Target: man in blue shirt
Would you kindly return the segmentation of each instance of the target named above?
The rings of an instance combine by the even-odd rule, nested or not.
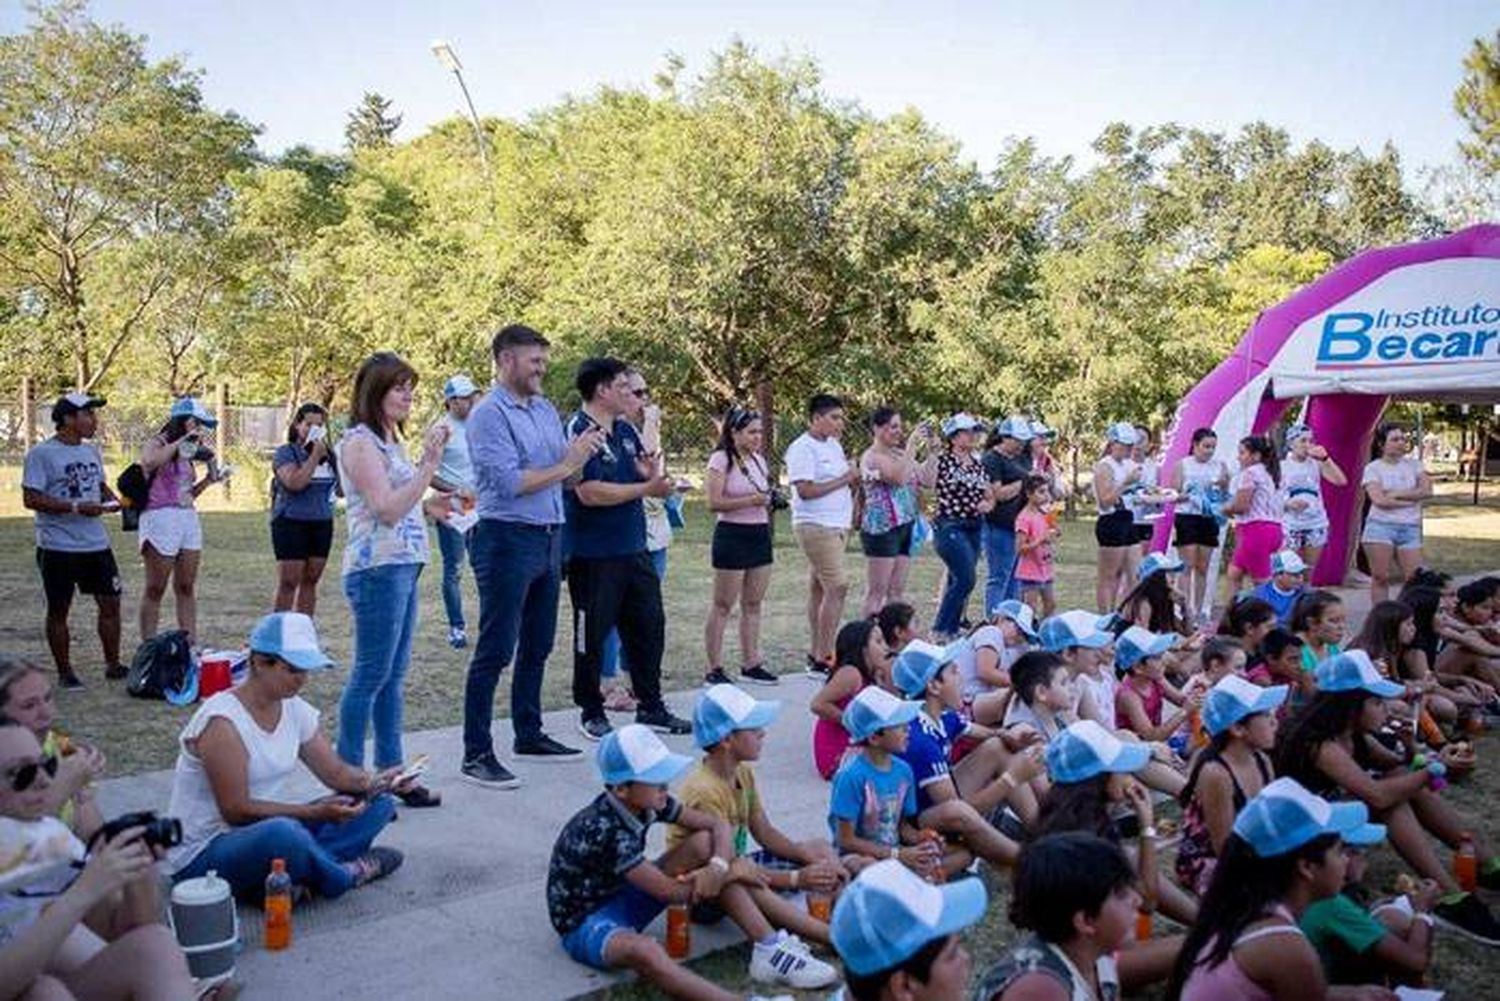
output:
[[[582,714],[580,729],[589,739],[600,740],[611,731],[600,689],[602,654],[610,629],[617,629],[639,704],[635,720],[663,733],[690,734],[691,723],[672,714],[662,701],[660,679],[665,627],[660,582],[647,549],[643,497],[666,498],[676,487],[657,467],[658,455],[647,453],[633,426],[623,417],[633,408],[627,363],[611,357],[592,357],[580,363],[575,382],[583,404],[567,423],[570,440],[604,432],[603,444],[584,464],[565,496],[569,542],[568,585],[574,612],[574,664],[573,697]]]
[[[558,412],[541,394],[541,382],[547,366],[549,341],[531,328],[515,324],[499,331],[491,345],[498,377],[495,386],[471,411],[467,426],[479,518],[469,545],[480,601],[480,626],[465,688],[463,778],[488,788],[516,788],[520,781],[496,759],[491,732],[494,696],[501,671],[515,658],[511,706],[517,756],[539,760],[579,760],[582,752],[553,740],[541,730],[541,689],[546,660],[553,646],[561,581],[562,485],[602,444],[604,433],[592,430],[566,442]]]
[[[440,465],[432,482],[433,489],[448,496],[450,515],[462,519],[473,506],[473,468],[469,453],[467,423],[478,396],[478,389],[466,374],[457,374],[447,380],[443,388],[446,413],[443,419],[449,430]],[[466,623],[463,612],[460,580],[470,534],[469,526],[454,527],[447,519],[437,519],[436,528],[442,562],[441,591],[449,627],[448,644],[457,650],[467,645]]]

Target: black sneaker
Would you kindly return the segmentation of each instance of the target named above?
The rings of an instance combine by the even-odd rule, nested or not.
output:
[[[756,685],[771,686],[777,685],[779,681],[778,677],[767,670],[764,664],[755,664],[741,669],[739,673],[740,679],[743,683]]]
[[[647,726],[654,731],[671,735],[683,735],[692,733],[693,728],[691,722],[676,716],[667,709],[664,704],[651,709],[643,708],[637,711],[636,722]]]
[[[73,691],[79,691],[85,688],[84,681],[74,672],[70,670],[69,671],[59,672],[58,687],[64,690]]]
[[[805,675],[819,681],[826,681],[832,672],[831,665],[827,662],[819,659],[809,653],[806,657],[806,664]]]
[[[542,762],[563,762],[580,760],[584,757],[580,750],[563,744],[543,734],[533,739],[525,741],[518,740],[512,745],[515,757]]]
[[[370,848],[368,852],[348,864],[354,873],[354,887],[360,887],[390,875],[400,868],[404,860],[404,854],[397,849],[381,846]]]
[[[1433,909],[1433,916],[1440,923],[1464,936],[1487,945],[1495,946],[1500,945],[1500,924],[1481,901],[1473,893],[1464,893],[1454,898],[1439,902]]]
[[[124,665],[118,664],[105,667],[104,676],[106,680],[115,681],[127,679],[130,670]]]
[[[703,687],[710,687],[721,684],[732,684],[733,682],[730,676],[720,667],[715,667],[706,673],[703,682]]]
[[[487,788],[498,789],[516,789],[522,784],[520,779],[498,762],[493,753],[487,753],[479,757],[464,762],[461,768],[461,777],[467,781]]]
[[[602,716],[582,718],[579,724],[579,730],[588,740],[599,742],[613,730],[612,725],[606,717]]]

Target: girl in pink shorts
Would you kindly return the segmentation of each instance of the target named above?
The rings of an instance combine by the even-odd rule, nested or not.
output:
[[[1227,573],[1231,596],[1243,587],[1261,583],[1271,576],[1270,557],[1281,547],[1283,534],[1282,524],[1283,516],[1279,490],[1279,462],[1270,440],[1262,436],[1250,436],[1241,440],[1238,451],[1240,469],[1231,482],[1232,500],[1221,510],[1234,521],[1235,547]]]

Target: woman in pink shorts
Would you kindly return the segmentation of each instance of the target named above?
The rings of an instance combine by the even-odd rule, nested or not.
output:
[[[1283,535],[1283,513],[1279,489],[1279,462],[1272,444],[1265,436],[1250,436],[1241,440],[1238,451],[1239,471],[1231,482],[1232,499],[1221,510],[1231,518],[1234,526],[1235,544],[1227,575],[1231,597],[1245,587],[1261,583],[1271,576],[1270,557],[1281,547]]]

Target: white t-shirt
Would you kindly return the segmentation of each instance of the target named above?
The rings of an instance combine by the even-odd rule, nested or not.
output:
[[[1321,492],[1322,472],[1321,463],[1311,457],[1299,460],[1289,456],[1281,462],[1281,488],[1284,504],[1284,522],[1288,527],[1300,529],[1315,529],[1329,526],[1329,519],[1323,504]],[[1289,504],[1295,500],[1307,501],[1308,506],[1301,510],[1294,510]]]
[[[1362,477],[1362,486],[1378,482],[1387,492],[1409,490],[1416,488],[1424,469],[1418,459],[1404,457],[1394,462],[1388,462],[1383,459],[1377,459],[1366,465]],[[1402,525],[1420,525],[1422,520],[1420,505],[1414,503],[1393,508],[1370,507],[1367,520]]]
[[[213,695],[199,707],[181,733],[168,814],[181,820],[183,828],[183,843],[169,851],[166,862],[173,873],[188,865],[215,836],[232,828],[221,814],[202,762],[189,748],[189,742],[198,738],[213,719],[222,716],[233,725],[247,753],[247,789],[250,799],[280,801],[282,787],[297,765],[301,746],[318,732],[319,712],[299,696],[284,700],[276,729],[270,733],[260,727],[231,688]]]
[[[1117,459],[1106,454],[1097,465],[1093,489],[1096,503],[1101,514],[1107,514],[1127,509],[1124,495],[1127,480],[1138,464],[1132,459]],[[1113,486],[1119,496],[1114,505],[1107,509],[1099,502],[1099,479],[1097,472],[1101,466],[1110,469],[1113,481]]]
[[[995,690],[993,686],[977,676],[977,650],[982,647],[993,649],[999,653],[999,667],[1003,670],[1008,670],[1012,663],[1024,652],[1024,648],[1014,649],[1007,647],[1001,628],[992,624],[985,624],[976,629],[967,637],[967,641],[954,660],[960,674],[962,697],[969,701],[980,694]]]
[[[795,487],[791,492],[792,525],[808,524],[843,530],[851,528],[853,512],[853,494],[847,485],[815,499],[805,500],[798,495],[794,484],[799,482],[826,483],[846,474],[849,468],[848,460],[839,440],[831,437],[820,441],[808,433],[803,433],[791,445],[784,456],[789,480]]]

